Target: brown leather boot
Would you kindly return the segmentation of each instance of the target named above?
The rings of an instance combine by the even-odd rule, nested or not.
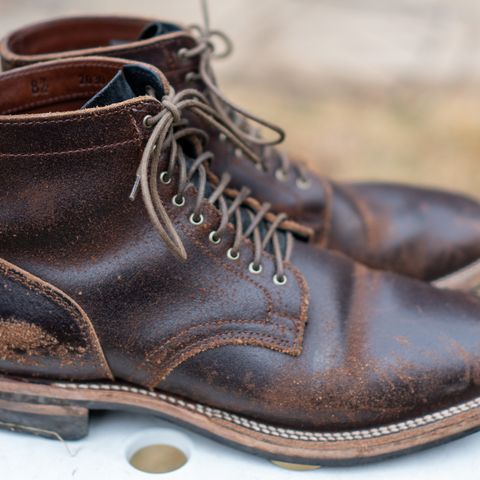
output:
[[[0,75],[0,277],[0,425],[15,430],[73,439],[86,435],[89,409],[115,408],[150,411],[251,452],[286,461],[341,464],[364,462],[414,450],[471,432],[480,426],[480,298],[464,293],[439,290],[427,284],[390,273],[371,271],[340,254],[315,248],[303,239],[304,229],[247,196],[246,188],[239,192],[228,188],[228,173],[216,179],[207,169],[213,155],[203,149],[204,132],[185,123],[185,115],[201,118],[243,149],[248,149],[195,89],[174,94],[155,67],[93,57],[46,63]]]
[[[204,29],[188,30],[178,25],[141,18],[115,17],[65,18],[35,25],[18,30],[3,40],[0,51],[4,69],[62,57],[100,54],[144,61],[160,67],[177,90],[192,85],[203,90],[222,117],[250,146],[249,153],[237,148],[222,135],[212,133],[209,148],[215,153],[214,170],[218,175],[227,170],[232,176],[232,184],[237,188],[247,185],[258,199],[271,203],[274,211],[283,212],[313,230],[315,242],[320,246],[339,251],[370,267],[394,271],[426,281],[440,280],[439,286],[472,289],[480,284],[480,220],[480,203],[461,195],[400,185],[375,183],[337,183],[313,174],[258,138],[247,124],[248,119],[264,122],[231,104],[220,91],[214,77],[210,60],[218,55],[213,50],[212,38],[219,35],[230,46],[228,39],[222,34]],[[284,137],[281,130],[267,123],[279,134],[278,140]]]

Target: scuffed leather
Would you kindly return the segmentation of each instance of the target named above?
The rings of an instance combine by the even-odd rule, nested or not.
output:
[[[232,183],[237,189],[247,185],[252,191],[252,195],[262,201],[270,202],[277,212],[286,212],[294,220],[315,231],[315,242],[318,246],[336,249],[373,268],[388,270],[429,281],[448,275],[480,258],[480,204],[476,201],[460,195],[423,188],[370,183],[352,184],[335,183],[308,171],[311,188],[305,191],[297,187],[293,173],[286,181],[277,181],[274,171],[278,162],[275,158],[278,154],[273,150],[267,159],[268,172],[261,172],[245,157],[235,157],[233,145],[223,143],[213,134],[209,146],[216,155],[212,167],[217,174],[227,171],[233,175]],[[74,17],[36,24],[21,29],[6,37],[0,45],[0,55],[5,69],[47,60],[82,55],[102,55],[115,56],[152,63],[160,68],[177,90],[194,85],[186,79],[187,73],[198,70],[198,58],[183,58],[178,54],[181,49],[191,49],[196,43],[195,39],[184,30],[144,40],[135,40],[154,19],[131,17]],[[118,43],[112,46],[112,39]]]
[[[264,253],[262,274],[252,275],[247,267],[253,256],[251,242],[244,242],[236,263],[225,256],[232,241],[232,230],[217,246],[209,242],[208,234],[219,222],[218,212],[204,203],[205,224],[194,226],[187,220],[193,208],[194,188],[189,189],[185,207],[175,208],[171,202],[175,182],[158,190],[187,250],[188,259],[182,264],[166,248],[151,224],[140,199],[128,199],[149,131],[143,125],[144,115],[157,113],[161,103],[146,96],[107,107],[63,112],[58,97],[50,108],[57,113],[0,115],[0,250],[2,257],[61,289],[81,306],[90,319],[116,381],[126,381],[175,394],[276,425],[307,429],[360,428],[400,421],[480,396],[480,299],[467,294],[437,290],[429,285],[394,274],[372,271],[341,254],[320,250],[305,242],[296,240],[291,262],[286,265],[287,284],[279,287],[273,283],[274,266],[272,257]],[[106,59],[70,60],[73,74],[82,66],[97,70],[105,63],[105,76],[115,64]],[[0,107],[6,95],[15,95],[14,88],[6,88],[9,74],[0,75]],[[22,374],[41,374],[51,379],[57,372],[46,365],[39,371],[22,368]],[[86,376],[83,364],[74,365],[75,380]],[[46,65],[20,70],[28,79]],[[56,338],[64,336],[53,327]]]
[[[31,275],[6,261],[0,259],[0,371],[11,374],[57,379],[91,380],[101,378],[114,379],[107,364],[100,344],[89,319],[76,302],[54,287]]]
[[[185,208],[172,206],[171,200],[176,190],[175,182],[161,190],[168,211],[188,248],[189,262],[178,262],[167,249],[152,226],[141,199],[131,203],[129,198],[139,161],[150,132],[143,124],[144,116],[159,112],[160,102],[150,97],[139,98],[109,107],[55,114],[0,116],[0,158],[3,174],[0,183],[0,229],[0,250],[5,258],[57,286],[79,301],[94,323],[109,363],[119,378],[152,387],[176,365],[200,351],[226,344],[248,344],[271,348],[290,355],[300,354],[310,292],[301,274],[294,266],[287,267],[290,279],[288,286],[280,290],[271,282],[275,272],[273,258],[266,253],[263,265],[265,275],[251,275],[247,268],[252,246],[246,245],[239,251],[244,260],[233,263],[227,258],[225,246],[233,243],[233,226],[218,247],[209,242],[208,235],[219,223],[219,213],[205,202],[203,226],[192,228],[186,213],[192,210],[195,197],[192,191],[187,191]],[[97,70],[103,65],[100,59],[48,64],[4,75],[0,79],[1,95],[15,94],[7,75],[24,75],[26,79],[64,66],[62,73],[66,85],[71,85],[67,77],[77,75],[78,68]],[[104,73],[107,77],[112,66],[107,62]]]

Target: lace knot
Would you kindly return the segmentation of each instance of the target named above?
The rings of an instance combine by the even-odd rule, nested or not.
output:
[[[173,101],[171,96],[167,95],[162,98],[161,103],[164,108],[169,111],[173,118],[175,124],[181,123],[180,122],[182,117],[181,112],[179,108]],[[171,93],[174,95],[174,92]]]

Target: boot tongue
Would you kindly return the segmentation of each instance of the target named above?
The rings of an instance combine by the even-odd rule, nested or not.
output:
[[[162,98],[165,94],[164,86],[161,79],[151,70],[141,65],[126,65],[120,70],[110,82],[83,106],[83,109],[106,106],[141,96],[145,95],[147,86],[152,87],[155,91],[157,98]]]
[[[138,40],[144,40],[149,39],[169,33],[181,31],[182,30],[178,25],[162,22],[153,22],[146,26],[138,38]]]

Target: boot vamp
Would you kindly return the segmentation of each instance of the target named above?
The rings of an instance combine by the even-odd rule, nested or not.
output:
[[[295,357],[254,347],[228,346],[202,353],[184,363],[160,384],[159,388],[211,405],[278,425],[296,428],[333,430],[361,428],[401,421],[471,399],[479,395],[480,377],[480,299],[459,293],[440,291],[428,285],[392,274],[371,271],[343,257],[298,247],[293,260],[299,265],[309,284],[310,292],[309,320],[306,328],[302,353]]]
[[[480,203],[463,195],[429,189],[411,187],[393,184],[354,183],[333,185],[332,222],[329,231],[328,245],[371,267],[393,271],[424,280],[431,281],[456,271],[480,258]]]

